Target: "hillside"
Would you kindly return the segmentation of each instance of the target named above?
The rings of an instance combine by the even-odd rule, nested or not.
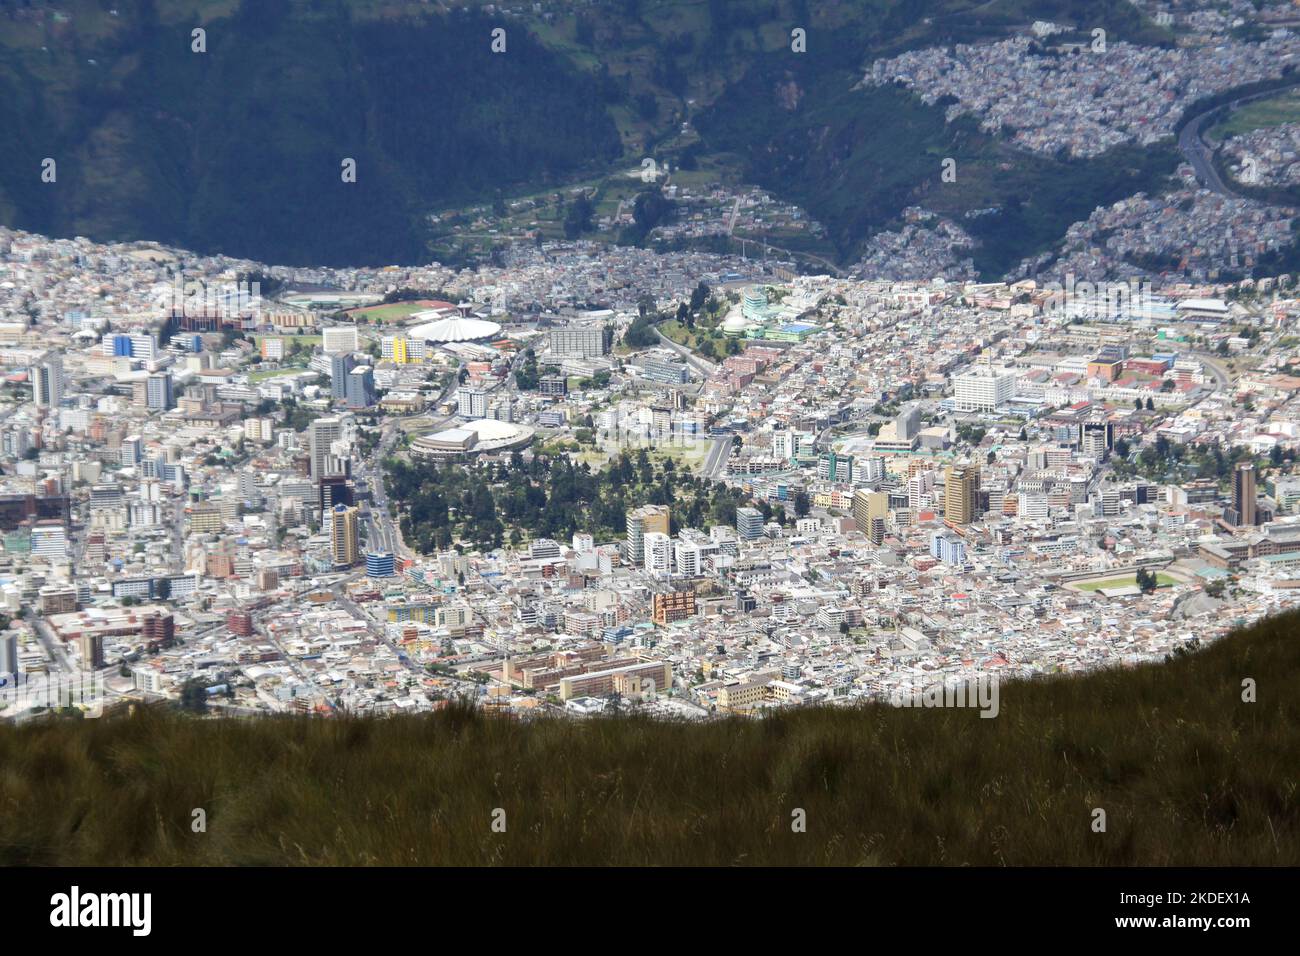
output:
[[[1300,612],[1293,611],[1161,664],[1002,685],[998,718],[982,719],[976,710],[816,709],[701,724],[666,723],[639,718],[518,722],[455,706],[426,718],[310,720],[197,720],[150,708],[130,717],[0,727],[0,864],[863,864],[1294,865],[1300,862],[1300,808],[1295,787],[1300,752]],[[1258,682],[1258,703],[1243,703],[1240,686],[1247,676]],[[191,832],[192,809],[207,810],[207,833]],[[794,809],[806,810],[807,833],[790,831]],[[1107,811],[1106,833],[1091,831],[1094,807]],[[491,830],[495,808],[506,810],[506,833]]]
[[[855,91],[863,63],[910,47],[994,38],[1041,17],[1106,26],[1111,35],[1158,43],[1164,38],[1125,0],[833,0],[602,0],[507,7],[509,15],[468,13],[412,0],[123,0],[110,6],[94,0],[49,3],[0,0],[0,127],[22,131],[0,143],[0,223],[54,235],[86,235],[98,240],[146,239],[286,264],[371,264],[422,261],[430,256],[429,212],[506,195],[553,189],[653,155],[676,165],[685,154],[805,207],[828,227],[835,255],[848,263],[867,235],[893,224],[902,208],[921,201],[945,215],[1000,208],[971,227],[985,243],[976,265],[993,275],[1040,251],[1095,206],[1141,190],[1158,190],[1177,159],[1172,148],[1113,152],[1090,162],[1057,163],[1016,150],[897,90]],[[938,195],[937,168],[943,156],[961,163],[962,185]],[[808,53],[790,52],[791,25],[807,28]],[[190,31],[200,21],[207,31],[207,53],[192,53]],[[58,160],[58,184],[38,182],[45,157]],[[490,32],[508,26],[507,53],[490,52]],[[357,183],[341,183],[340,162],[357,160]]]
[[[151,238],[195,249],[291,264],[370,265],[426,259],[424,218],[433,202],[476,196],[516,182],[551,183],[593,163],[606,164],[620,153],[617,130],[595,101],[593,81],[561,63],[521,29],[508,39],[508,55],[494,55],[488,45],[494,22],[469,14],[401,21],[353,20],[344,4],[330,4],[327,13],[291,12],[287,3],[260,1],[207,25],[207,53],[192,53],[189,25],[165,23],[140,11],[133,22],[95,43],[71,42],[44,64],[34,52],[8,49],[0,63],[0,126],[26,132],[0,147],[0,215],[6,224],[55,235],[83,234],[99,240]],[[58,183],[40,184],[38,178],[44,156],[58,159]],[[356,160],[356,183],[343,182],[342,161]]]

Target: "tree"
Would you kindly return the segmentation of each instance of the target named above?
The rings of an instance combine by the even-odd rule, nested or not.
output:
[[[203,682],[195,678],[191,678],[182,685],[180,697],[180,705],[182,709],[194,713],[205,713],[207,706],[207,691]]]

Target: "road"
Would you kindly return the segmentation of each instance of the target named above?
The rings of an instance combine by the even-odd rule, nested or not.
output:
[[[1178,136],[1178,147],[1193,168],[1198,179],[1207,189],[1224,196],[1246,198],[1227,185],[1219,174],[1212,161],[1213,151],[1204,140],[1202,134],[1210,116],[1218,112],[1219,107],[1204,112],[1186,124]],[[1300,84],[1299,78],[1281,87],[1243,97],[1228,104],[1228,112],[1235,111],[1248,102],[1273,97]]]
[[[707,454],[700,472],[701,476],[705,478],[718,478],[725,472],[733,442],[731,435],[713,439],[713,446]]]
[[[659,339],[661,344],[683,357],[689,366],[697,372],[707,378],[717,371],[718,366],[700,357],[684,346],[671,340],[655,327],[655,332]]]

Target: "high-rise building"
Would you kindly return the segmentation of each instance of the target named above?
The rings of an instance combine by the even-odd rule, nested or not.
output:
[[[337,505],[351,506],[354,502],[352,488],[346,475],[325,475],[320,479],[319,486],[318,506],[322,515],[332,512]]]
[[[173,380],[170,372],[151,373],[146,380],[146,406],[152,411],[165,411],[171,409],[175,404]]]
[[[883,539],[883,530],[878,540],[874,533],[877,522],[882,530],[889,511],[889,492],[859,489],[854,492],[852,500],[852,512],[855,525],[858,530],[869,536],[874,544],[880,544]]]
[[[331,374],[331,398],[336,401],[347,398],[348,377],[357,364],[353,355],[349,353],[333,355],[330,360]]]
[[[612,330],[603,324],[552,329],[548,334],[548,346],[550,351],[560,358],[585,359],[598,358],[608,353],[612,340]]]
[[[761,512],[751,507],[743,507],[736,510],[736,525],[738,537],[743,541],[751,541],[762,537],[763,533],[764,520]]]
[[[1258,522],[1257,492],[1255,467],[1253,462],[1242,462],[1237,465],[1234,471],[1233,490],[1233,506],[1237,519],[1236,523],[1240,526],[1255,526]]]
[[[62,359],[57,355],[51,355],[39,364],[31,368],[30,372],[33,388],[33,401],[39,407],[58,407],[62,399],[64,386]]]
[[[359,553],[359,528],[358,509],[338,504],[331,513],[331,525],[330,530],[332,563],[337,568],[346,568],[357,564]]]
[[[487,418],[487,393],[483,388],[465,386],[457,389],[457,410],[459,415],[467,418],[478,419]]]
[[[329,474],[328,461],[332,456],[331,445],[341,437],[342,431],[340,418],[318,418],[312,422],[309,428],[310,466],[310,477],[317,479]]]
[[[366,572],[368,577],[373,578],[392,577],[395,573],[396,565],[394,555],[390,552],[378,552],[372,551],[366,553],[365,560]]]
[[[972,465],[950,465],[945,473],[944,507],[946,520],[955,525],[965,525],[971,523],[976,516],[979,475],[979,467]]]
[[[895,419],[895,436],[898,441],[910,441],[917,437],[920,430],[921,416],[919,403],[910,403],[901,409]]]
[[[627,513],[626,526],[627,532],[626,539],[625,556],[629,564],[639,566],[643,564],[645,557],[645,535],[652,532],[666,535],[670,534],[670,513],[667,506],[657,505],[646,505]]]
[[[7,678],[12,679],[12,675],[16,675],[18,670],[17,651],[17,635],[13,632],[0,633],[0,678]]]
[[[367,408],[375,404],[376,395],[373,372],[373,368],[369,365],[361,365],[355,367],[348,372],[345,382],[345,402],[351,408]]]

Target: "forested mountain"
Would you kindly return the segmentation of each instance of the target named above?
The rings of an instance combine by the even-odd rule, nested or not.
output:
[[[539,45],[525,30],[511,30],[505,56],[489,49],[494,22],[474,14],[394,21],[355,20],[341,2],[320,13],[294,12],[284,0],[249,0],[232,16],[206,24],[207,53],[193,53],[190,25],[161,23],[150,4],[143,4],[136,24],[91,44],[47,54],[59,64],[40,73],[29,66],[35,54],[8,49],[0,70],[0,128],[23,131],[0,141],[0,216],[6,224],[53,234],[83,234],[98,239],[156,239],[195,248],[284,263],[369,264],[416,261],[424,255],[421,218],[434,203],[473,197],[510,183],[556,182],[585,166],[607,163],[621,152],[615,127],[593,97],[594,82]],[[56,183],[40,182],[43,158],[56,159]],[[343,160],[356,160],[356,182],[343,180]]]
[[[978,41],[1045,17],[1106,26],[1112,35],[1159,40],[1127,0],[657,0],[451,5],[395,0],[0,0],[0,223],[40,232],[100,239],[151,239],[285,264],[405,264],[429,258],[427,214],[438,208],[559,187],[652,156],[673,164],[707,158],[805,208],[828,229],[838,257],[847,262],[863,239],[918,201],[947,215],[1003,207],[1008,215],[983,219],[978,266],[995,273],[1048,244],[1096,205],[1156,185],[1176,162],[1172,149],[1116,150],[1088,162],[1059,162],[1026,154],[898,88],[855,89],[865,62],[912,47]],[[963,187],[936,196],[938,162],[949,155],[963,165]],[[56,160],[57,182],[40,181],[45,158]],[[792,51],[791,30],[805,30],[806,52]],[[193,52],[193,28],[205,29],[206,53]],[[356,183],[343,182],[343,160],[356,161]],[[495,29],[505,29],[506,52],[492,52]]]

